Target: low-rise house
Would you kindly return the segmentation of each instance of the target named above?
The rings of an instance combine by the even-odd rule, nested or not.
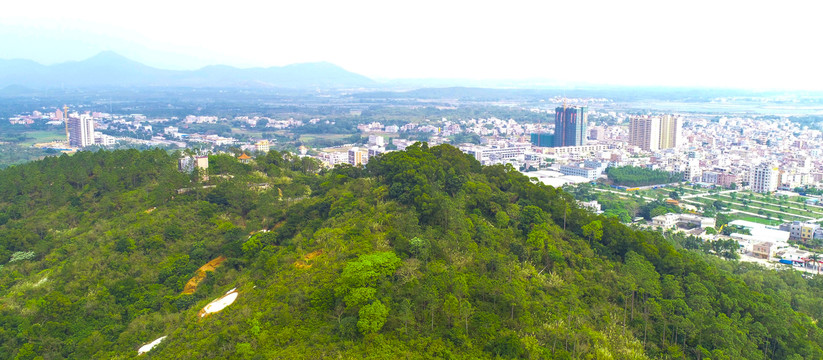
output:
[[[769,259],[771,255],[771,250],[774,244],[770,242],[760,242],[762,243],[753,244],[752,249],[752,253],[757,257],[764,259]]]

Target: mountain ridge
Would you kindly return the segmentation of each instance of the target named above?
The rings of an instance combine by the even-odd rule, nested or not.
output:
[[[234,87],[330,88],[355,88],[375,85],[374,81],[368,77],[348,71],[332,63],[322,62],[290,64],[284,66],[241,68],[225,65],[210,65],[194,70],[170,70],[153,67],[128,58],[112,51],[103,51],[89,58],[78,61],[69,61],[51,65],[43,65],[31,60],[23,59],[0,59],[0,88],[15,85],[40,89],[61,87],[78,88],[150,86]]]

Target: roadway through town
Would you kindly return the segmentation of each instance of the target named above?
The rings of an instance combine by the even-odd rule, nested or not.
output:
[[[681,195],[681,199],[688,199],[700,197],[716,195],[708,192],[705,193],[694,194],[686,195]],[[735,189],[736,190],[727,190],[718,192],[715,194],[725,194],[740,191]]]
[[[746,200],[751,202],[758,203],[771,206],[776,206],[778,207],[782,205],[771,203],[755,200],[750,199],[746,199]],[[804,210],[810,213],[819,215],[823,215],[823,213],[821,213],[816,211],[808,210]],[[779,211],[777,210],[765,209],[763,210],[774,211]],[[738,201],[743,200],[741,199],[736,199],[732,198],[733,200]],[[722,196],[725,197],[731,198],[732,197],[726,196]],[[802,215],[795,215],[798,216],[804,216]],[[796,203],[794,204],[798,204],[800,203]]]
[[[778,210],[764,209],[759,207],[755,207],[755,209],[760,209],[774,213],[778,213],[790,216],[808,219],[813,220],[815,218],[802,215],[795,214],[779,211]],[[745,210],[733,209],[729,208],[733,212],[737,212],[758,217],[769,219],[768,215],[763,215],[746,211]],[[698,204],[702,206],[706,206],[706,204],[693,200],[684,200],[682,201],[694,204]],[[745,207],[745,205],[738,203],[726,201],[726,203],[742,207]]]
[[[705,204],[695,200],[690,200],[696,198],[727,194],[737,192],[740,190],[726,190],[715,193],[705,193],[686,195],[681,196],[681,200],[688,203],[706,206]],[[812,217],[785,212],[777,210],[765,209],[761,207],[757,207],[754,209],[760,209],[774,213],[778,213],[790,216],[807,219],[816,222],[823,221],[823,218],[816,219]],[[743,210],[735,209],[730,209],[731,212],[735,212],[766,219],[770,219],[769,216]],[[622,195],[629,197],[635,195],[627,192],[605,189],[594,188],[595,191],[606,192]],[[737,202],[726,201],[727,203],[742,207],[746,206]],[[656,199],[644,196],[639,196],[643,199],[649,201],[656,201]],[[752,200],[752,202],[757,202],[762,203],[758,201]],[[764,203],[768,205],[772,205],[774,204]]]

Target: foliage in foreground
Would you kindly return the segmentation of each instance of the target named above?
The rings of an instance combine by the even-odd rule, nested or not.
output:
[[[224,155],[212,157],[207,189],[193,176],[176,172],[176,155],[157,150],[82,153],[15,166],[0,172],[0,303],[0,358],[132,358],[139,346],[165,335],[169,336],[144,358],[404,358],[783,359],[822,358],[823,331],[815,324],[823,315],[823,282],[793,273],[768,271],[752,265],[725,261],[684,248],[659,234],[637,230],[578,208],[568,193],[536,183],[504,166],[481,167],[474,159],[447,145],[429,148],[425,144],[373,158],[366,169],[343,166],[317,176],[303,159],[272,151],[248,166]],[[207,276],[193,295],[180,295],[184,285],[200,266],[222,254],[229,260]],[[240,294],[236,303],[219,313],[198,319],[199,309],[235,286]]]

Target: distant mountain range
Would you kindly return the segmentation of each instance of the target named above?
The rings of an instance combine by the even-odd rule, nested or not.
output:
[[[48,66],[29,60],[16,59],[8,60],[0,60],[0,88],[9,87],[22,87],[38,89],[53,88],[133,87],[138,86],[183,87],[264,87],[287,88],[356,88],[374,86],[375,82],[367,77],[347,71],[339,66],[327,62],[294,64],[281,67],[255,68],[238,68],[222,65],[207,66],[197,70],[186,71],[158,69],[132,60],[113,52],[102,52],[86,60],[67,62]]]

